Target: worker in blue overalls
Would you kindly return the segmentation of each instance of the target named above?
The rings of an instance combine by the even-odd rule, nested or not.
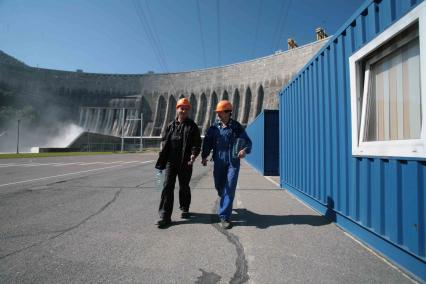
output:
[[[213,172],[215,187],[220,198],[218,213],[223,228],[228,229],[233,226],[230,219],[240,167],[240,159],[244,158],[251,150],[252,142],[239,122],[231,118],[232,110],[232,104],[226,100],[222,100],[217,105],[215,111],[219,118],[208,129],[204,139],[202,150],[202,162],[203,166],[207,166],[207,158],[213,149],[214,172]]]

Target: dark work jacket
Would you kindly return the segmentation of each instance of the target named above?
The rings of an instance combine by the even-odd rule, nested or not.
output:
[[[182,144],[182,152],[180,156],[181,158],[180,164],[177,166],[181,167],[189,162],[192,154],[197,157],[200,152],[201,142],[201,138],[199,129],[196,123],[191,119],[189,118],[182,122],[183,131]],[[166,168],[166,165],[169,160],[168,154],[170,150],[171,146],[171,136],[176,126],[176,119],[167,126],[166,131],[162,135],[161,143],[162,145],[157,162],[155,166],[156,169],[162,170]]]

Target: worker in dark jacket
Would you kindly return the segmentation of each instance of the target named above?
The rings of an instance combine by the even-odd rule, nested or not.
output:
[[[191,194],[189,185],[192,174],[192,166],[194,161],[200,152],[201,140],[199,128],[193,120],[189,118],[189,112],[191,108],[190,102],[186,98],[182,98],[177,102],[176,106],[177,118],[169,124],[162,136],[162,148],[160,152],[158,160],[155,167],[160,170],[165,170],[165,176],[159,209],[160,219],[157,224],[160,228],[169,226],[171,223],[171,217],[173,209],[174,197],[174,189],[177,176],[179,183],[179,199],[181,214],[182,218],[189,218],[189,209],[191,201]]]
[[[213,173],[215,187],[220,198],[218,213],[223,228],[228,229],[232,227],[231,220],[230,221],[240,166],[240,159],[242,159],[251,152],[252,142],[239,122],[231,118],[232,110],[232,104],[226,100],[222,100],[217,105],[215,110],[219,117],[212,126],[208,129],[203,143],[202,152],[202,165],[207,166],[207,158],[213,149],[214,172]]]

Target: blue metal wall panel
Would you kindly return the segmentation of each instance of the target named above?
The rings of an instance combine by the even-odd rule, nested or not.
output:
[[[356,51],[370,41],[422,1],[418,0],[379,0],[368,1],[349,19],[329,42],[321,49],[280,93],[280,166],[281,185],[323,213],[332,211],[338,224],[347,229],[386,255],[424,281],[426,281],[426,230],[425,226],[426,210],[426,162],[417,159],[352,157],[351,148],[351,119],[348,58]]]
[[[263,174],[264,170],[264,151],[265,147],[264,140],[264,116],[262,112],[248,127],[247,125],[246,131],[248,135],[252,141],[252,150],[250,154],[246,156],[246,161],[258,171]]]
[[[279,117],[278,110],[264,110],[246,129],[247,133],[252,140],[253,145],[251,154],[246,157],[247,162],[260,172],[263,175],[275,176],[279,175]]]

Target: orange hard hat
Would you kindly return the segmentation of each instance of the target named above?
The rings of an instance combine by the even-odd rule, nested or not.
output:
[[[215,111],[216,112],[220,112],[228,110],[232,111],[232,104],[227,100],[221,100],[217,105]]]
[[[188,99],[186,98],[182,98],[178,100],[176,105],[176,109],[180,107],[181,106],[189,106],[187,107],[191,108],[191,105]]]

